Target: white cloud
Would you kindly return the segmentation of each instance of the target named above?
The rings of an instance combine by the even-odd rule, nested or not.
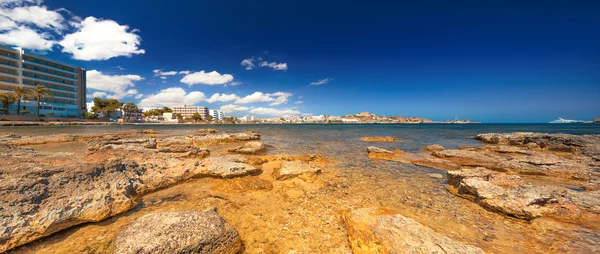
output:
[[[116,66],[116,68],[122,71],[126,69],[120,66]]]
[[[176,75],[179,73],[176,71],[167,71],[165,72],[160,69],[155,69],[157,70],[153,70],[154,76],[154,77],[161,76],[171,76]]]
[[[170,88],[164,89],[159,92],[155,94],[149,95],[140,101],[139,105],[143,107],[157,107],[185,105],[190,105],[198,103],[206,98],[203,92],[195,91],[186,94],[184,89],[177,87]]]
[[[17,29],[11,30],[6,33],[0,34],[0,42],[10,45],[15,45],[20,47],[25,48],[40,50],[50,50],[54,43],[51,39],[49,34],[45,33],[39,33],[27,27],[23,26],[19,26]]]
[[[262,67],[268,67],[273,69],[274,70],[287,70],[288,68],[287,63],[282,63],[272,62],[262,61],[264,62],[260,62],[259,66]]]
[[[220,107],[220,111],[224,112],[225,113],[231,113],[235,111],[246,111],[250,109],[248,107],[240,106],[232,104],[228,104]]]
[[[300,104],[303,104],[304,101],[295,101],[297,102],[293,102],[298,105]]]
[[[321,79],[317,81],[313,82],[312,82],[309,84],[313,86],[317,86],[321,85],[326,84],[333,80],[332,78],[324,78],[326,79]]]
[[[269,93],[266,94],[261,92],[256,92],[252,94],[236,100],[235,103],[240,104],[254,103],[261,102],[273,102],[269,105],[278,105],[283,104],[288,102],[288,98],[293,95],[290,93],[283,92]]]
[[[225,86],[236,86],[241,84],[243,83],[238,81],[235,81],[225,84]]]
[[[183,70],[185,71],[179,71],[179,74],[185,74],[186,75],[191,73],[191,71],[187,70]]]
[[[17,26],[16,22],[12,21],[12,20],[5,16],[1,16],[0,14],[0,31],[3,31],[12,29],[17,27]]]
[[[297,115],[301,114],[301,112],[297,110],[289,109],[284,109],[268,108],[258,107],[260,108],[255,108],[250,110],[249,112],[252,113],[260,115],[276,116]]]
[[[138,94],[137,90],[133,89],[135,85],[134,83],[144,79],[140,76],[136,75],[106,75],[96,70],[87,71],[87,88],[90,89],[100,90],[100,91],[112,93],[105,96],[111,98],[120,99],[124,97]]]
[[[55,11],[49,10],[44,6],[23,6],[10,9],[0,9],[0,14],[10,18],[13,21],[18,23],[31,24],[43,29],[52,29],[58,32],[65,29],[64,18],[61,14]]]
[[[237,95],[233,94],[225,94],[215,93],[209,98],[205,100],[210,103],[219,102],[226,102],[233,101],[239,99],[239,98]]]
[[[144,50],[139,48],[141,41],[141,37],[135,33],[139,30],[130,30],[128,26],[124,25],[120,25],[116,22],[112,20],[103,20],[92,17],[88,17],[80,23],[80,29],[73,33],[67,35],[58,43],[63,47],[62,51],[72,54],[74,59],[83,60],[106,60],[115,57],[122,56],[126,56],[130,57],[134,54],[145,54]]]
[[[133,98],[137,99],[141,99],[142,98],[144,94],[138,94]]]
[[[253,64],[254,58],[247,58],[249,59],[244,59],[241,63],[242,66],[244,66],[246,70],[251,70],[256,67],[254,63]]]
[[[107,93],[105,92],[94,92],[90,94],[87,94],[86,98],[94,98],[98,97],[103,98],[107,96]]]
[[[161,76],[160,78],[164,80],[168,79],[167,78],[166,76]]]
[[[214,85],[221,85],[226,84],[233,81],[234,77],[229,74],[221,74],[216,71],[209,72],[201,71],[200,72],[196,72],[188,74],[181,79],[181,82],[189,85],[190,86],[197,84]]]

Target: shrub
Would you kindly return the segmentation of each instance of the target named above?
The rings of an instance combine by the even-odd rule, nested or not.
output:
[[[98,117],[97,115],[93,113],[85,112],[83,115],[84,118],[87,119],[97,119]]]
[[[21,114],[26,115],[32,112],[28,111],[30,110],[24,109],[20,111]]]
[[[40,114],[39,117],[46,117],[46,115],[42,114]]]

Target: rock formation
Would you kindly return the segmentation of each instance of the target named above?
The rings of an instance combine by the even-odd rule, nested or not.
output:
[[[419,223],[412,219],[400,215],[399,212],[382,208],[364,208],[348,212],[345,216],[345,223],[350,244],[354,253],[459,253],[463,254],[472,253],[484,253],[480,248],[459,242],[438,234],[431,229]]]
[[[118,234],[114,242],[114,253],[120,253],[225,253],[229,253],[233,254],[241,252],[242,245],[237,231],[218,214],[215,208],[204,211],[193,210],[171,211],[147,215],[135,221]]]
[[[364,136],[366,137],[362,137],[361,140],[369,142],[391,142],[396,141],[396,138],[395,138],[388,136],[384,137],[376,136]]]
[[[262,142],[256,141],[250,141],[252,142],[247,142],[241,146],[234,148],[228,149],[227,151],[232,153],[245,154],[251,154],[255,155],[260,154],[264,154],[267,150],[265,146]]]

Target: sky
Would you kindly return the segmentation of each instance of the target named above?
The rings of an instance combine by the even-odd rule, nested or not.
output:
[[[285,115],[344,115],[367,111],[380,115],[425,117],[433,120],[468,119],[484,122],[548,122],[559,117],[586,120],[600,115],[600,1],[352,1],[233,1],[35,0],[0,0],[0,42],[87,69],[88,101],[96,96],[134,102],[144,108],[184,105],[199,105],[221,110],[232,116],[278,117]]]

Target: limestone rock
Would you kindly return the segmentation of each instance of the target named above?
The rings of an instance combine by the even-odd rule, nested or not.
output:
[[[423,151],[427,152],[431,152],[442,151],[446,149],[441,145],[437,144],[434,144],[426,146],[420,149]]]
[[[218,133],[221,131],[217,129],[207,128],[201,128],[203,129],[199,129],[195,132],[202,134],[217,133]]]
[[[193,158],[205,158],[209,156],[210,155],[210,151],[206,148],[202,148],[193,146],[168,146],[170,147],[166,147],[158,149],[158,152],[176,154],[176,156],[180,157]]]
[[[165,147],[179,145],[189,145],[198,146],[213,145],[236,142],[245,141],[260,140],[260,134],[253,132],[245,132],[243,133],[211,133],[198,135],[182,136],[176,136],[164,138],[158,140],[158,147]]]
[[[367,149],[367,152],[370,153],[389,153],[391,154],[392,152],[388,150],[381,148],[373,146],[369,146]]]
[[[463,254],[470,253],[484,253],[480,248],[462,243],[436,233],[436,232],[412,219],[404,217],[395,211],[381,208],[364,208],[351,211],[345,215],[345,223],[349,241],[354,253],[459,253]]]
[[[155,130],[149,129],[145,130],[144,130],[140,133],[147,134],[158,134]]]
[[[202,166],[200,170],[201,174],[218,177],[225,178],[230,178],[259,173],[261,170],[249,164],[248,165],[246,159],[238,155],[227,155],[221,156],[210,157],[202,161]]]
[[[88,142],[88,150],[93,151],[100,151],[110,149],[117,149],[136,150],[155,149],[157,145],[156,139],[152,138],[126,138],[117,137],[107,140],[93,140]]]
[[[366,137],[362,137],[361,140],[369,142],[391,142],[396,141],[396,138],[395,138],[388,136],[384,137],[378,136],[364,136]]]
[[[284,180],[304,175],[305,176],[313,176],[317,175],[322,172],[319,167],[298,161],[286,161],[282,163],[280,170],[276,174],[275,178],[278,180]]]
[[[264,154],[267,150],[265,146],[262,142],[256,141],[251,141],[253,142],[248,142],[239,147],[233,148],[226,150],[229,152],[243,154],[250,154],[255,155],[260,154]]]
[[[146,215],[136,220],[117,235],[114,242],[114,253],[133,253],[235,253],[239,253],[243,247],[237,231],[218,214],[215,208],[204,211],[193,210],[171,211]]]

